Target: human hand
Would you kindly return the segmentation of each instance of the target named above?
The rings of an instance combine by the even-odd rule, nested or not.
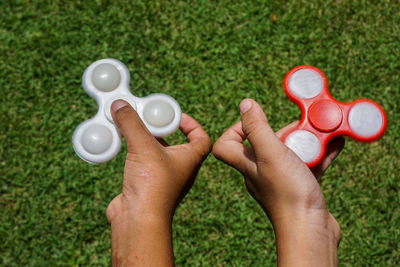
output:
[[[175,209],[181,200],[192,186],[201,164],[210,152],[212,144],[210,139],[198,122],[186,114],[182,114],[180,129],[187,138],[188,143],[169,147],[164,140],[154,138],[149,132],[133,108],[126,101],[118,100],[112,104],[112,114],[116,124],[126,139],[128,152],[126,158],[123,181],[122,193],[113,199],[107,209],[107,217],[112,229],[113,265],[127,264],[131,263],[138,264],[160,266],[173,264],[173,260],[171,236],[171,223]]]
[[[321,164],[310,170],[301,159],[281,142],[280,137],[291,128],[296,126],[297,122],[293,123],[282,129],[275,134],[269,125],[266,117],[260,106],[254,100],[246,99],[240,103],[241,121],[233,125],[218,139],[213,148],[213,153],[215,157],[235,168],[243,174],[247,189],[262,207],[272,222],[277,239],[278,263],[283,266],[291,265],[302,266],[300,259],[304,259],[304,266],[325,266],[321,263],[337,264],[336,250],[340,240],[340,227],[334,218],[327,209],[318,181],[323,173],[338,154],[344,146],[344,138],[339,138],[334,140],[329,144],[327,154]],[[252,146],[244,146],[243,141],[248,139]],[[302,254],[311,256],[306,259]]]

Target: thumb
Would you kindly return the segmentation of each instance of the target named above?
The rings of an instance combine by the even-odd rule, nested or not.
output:
[[[257,160],[261,159],[268,162],[274,159],[286,151],[286,148],[279,138],[276,135],[268,123],[266,116],[261,108],[257,102],[251,99],[244,99],[240,104],[240,111],[241,115],[242,129],[244,133],[249,141],[255,153]]]
[[[117,100],[112,103],[111,107],[111,111],[114,121],[116,125],[120,130],[127,141],[127,145],[128,153],[137,153],[144,150],[149,150],[150,147],[156,145],[156,140],[151,134],[140,118],[135,110],[126,101],[122,100]]]

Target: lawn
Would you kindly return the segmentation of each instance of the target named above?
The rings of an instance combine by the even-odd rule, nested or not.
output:
[[[340,224],[343,234],[338,255],[342,266],[400,266],[400,5],[398,1],[295,0],[283,1],[119,1],[36,1],[2,0],[0,4],[0,163],[1,190],[0,266],[110,266],[110,228],[104,215],[108,203],[120,192],[126,145],[111,162],[92,166],[79,159],[72,147],[71,138],[76,125],[97,113],[96,102],[86,94],[81,85],[81,77],[85,68],[95,60],[111,57],[121,60],[130,70],[132,92],[139,97],[158,92],[173,96],[180,104],[182,109],[201,123],[214,141],[222,132],[239,118],[238,103],[245,97],[253,98],[261,104],[273,128],[277,130],[300,117],[300,110],[285,96],[282,86],[283,76],[294,66],[305,64],[315,65],[324,71],[328,78],[332,95],[340,101],[346,102],[359,98],[370,98],[381,104],[388,115],[388,128],[382,139],[373,143],[363,144],[347,138],[345,149],[325,175],[321,184],[329,208]],[[259,206],[247,193],[241,175],[209,155],[200,171],[196,183],[177,210],[173,224],[174,248],[177,266],[272,266],[276,261],[274,237],[271,225]],[[184,142],[183,134],[177,132],[166,139],[173,144]]]

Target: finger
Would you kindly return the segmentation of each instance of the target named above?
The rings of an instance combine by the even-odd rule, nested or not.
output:
[[[320,164],[313,168],[312,167],[312,171],[318,181],[327,169],[336,157],[337,157],[344,147],[345,143],[345,140],[343,136],[338,136],[330,141],[328,145],[326,154],[323,160]]]
[[[127,144],[128,152],[132,153],[147,150],[152,146],[156,145],[155,139],[148,130],[140,118],[137,113],[126,101],[122,100],[115,100],[111,106],[112,115],[116,126],[120,129],[126,140]]]
[[[211,151],[212,143],[210,138],[199,123],[194,119],[188,115],[184,113],[182,113],[181,123],[179,128],[186,137],[188,141],[188,145],[192,147],[197,154],[199,156],[204,160]]]
[[[283,135],[293,129],[298,126],[299,121],[297,121],[299,120],[295,121],[291,123],[283,128],[277,131],[276,134],[278,137],[279,138],[281,139]]]
[[[244,132],[252,146],[256,156],[258,160],[259,159],[266,162],[270,161],[275,160],[277,155],[282,155],[286,152],[286,148],[274,132],[269,125],[266,117],[263,111],[259,105],[254,100],[250,99],[244,99],[240,104],[241,119],[243,132]]]
[[[255,158],[253,149],[242,144],[245,139],[246,139],[246,135],[242,132],[242,126],[241,122],[237,122],[224,132],[221,136],[216,142],[213,147],[213,153],[216,158],[235,168],[242,173],[247,173],[255,170],[256,167],[255,162]]]
[[[234,141],[241,144],[246,140],[246,136],[243,131],[242,128],[242,122],[240,121],[234,124],[223,133],[218,139],[218,140],[225,141]]]

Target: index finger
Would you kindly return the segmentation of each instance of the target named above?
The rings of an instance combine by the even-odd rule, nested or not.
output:
[[[190,116],[184,113],[182,113],[181,123],[179,128],[186,137],[188,141],[188,145],[192,147],[203,159],[211,152],[212,142],[210,138],[199,123],[194,119]]]
[[[246,136],[242,130],[242,125],[241,121],[239,121],[226,130],[219,138],[216,142],[213,148],[213,153],[216,158],[220,160],[233,167],[242,173],[254,172],[256,168],[255,162],[256,161],[253,149],[244,145],[242,141],[246,140]]]

